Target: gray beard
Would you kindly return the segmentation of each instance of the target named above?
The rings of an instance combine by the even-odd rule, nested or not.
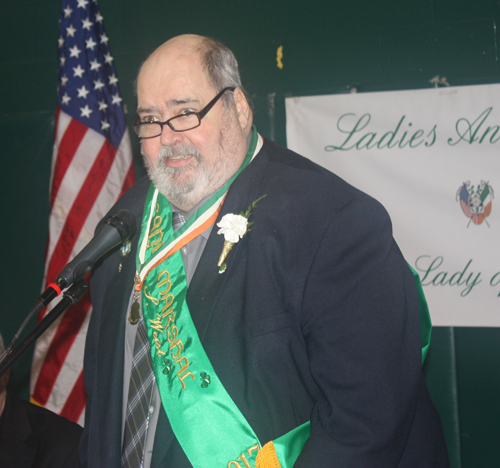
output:
[[[198,150],[193,145],[182,143],[175,145],[162,146],[155,164],[150,164],[143,154],[143,158],[149,177],[154,185],[163,196],[174,205],[180,208],[194,206],[207,196],[219,188],[226,181],[218,179],[222,179],[227,170],[227,164],[224,158],[220,158],[213,168],[209,168],[204,162],[202,157]],[[190,168],[175,168],[167,166],[164,162],[167,158],[181,155],[188,155],[194,157],[198,163],[197,174],[195,174],[187,181],[179,182],[183,172],[191,170]]]

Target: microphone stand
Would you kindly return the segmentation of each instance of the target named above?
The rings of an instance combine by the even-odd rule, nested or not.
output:
[[[47,329],[61,314],[65,312],[68,307],[75,304],[81,299],[88,289],[88,284],[83,278],[81,280],[73,284],[67,291],[63,293],[63,298],[35,327],[17,347],[12,350],[1,360],[0,367],[0,379],[10,368],[36,339],[42,335]]]

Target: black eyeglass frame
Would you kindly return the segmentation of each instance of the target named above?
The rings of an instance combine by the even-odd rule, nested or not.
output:
[[[226,91],[234,91],[237,87],[226,87],[219,92],[202,110],[198,112],[194,111],[183,114],[178,115],[171,118],[166,121],[154,121],[140,122],[138,116],[133,126],[135,132],[140,139],[146,139],[155,138],[161,135],[163,131],[163,126],[168,125],[171,130],[175,132],[183,132],[191,130],[196,128],[200,126],[203,118],[211,109],[213,107]],[[193,127],[187,129],[181,130],[176,130],[170,122],[176,119],[183,117],[189,116],[190,115],[196,115],[198,118],[198,124]],[[160,132],[158,135],[146,137],[141,137],[138,130],[142,126],[151,124],[160,125]]]

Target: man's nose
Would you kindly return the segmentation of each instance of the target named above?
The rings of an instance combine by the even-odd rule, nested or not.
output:
[[[162,145],[171,145],[182,141],[184,137],[182,133],[173,131],[169,126],[170,125],[164,124],[166,125],[163,125],[162,131],[160,135],[160,140]]]

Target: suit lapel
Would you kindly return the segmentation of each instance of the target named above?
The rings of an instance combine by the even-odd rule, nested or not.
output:
[[[202,342],[213,320],[215,307],[221,294],[223,293],[226,280],[231,274],[232,269],[238,267],[238,254],[246,240],[246,236],[234,245],[227,258],[227,269],[223,274],[219,274],[217,264],[224,245],[224,235],[217,235],[218,227],[214,226],[187,292],[187,300],[192,317]],[[261,176],[267,164],[267,158],[264,153],[264,146],[250,164],[235,180],[229,190],[216,223],[226,214],[231,213],[238,214],[247,210],[250,204],[260,196]]]

